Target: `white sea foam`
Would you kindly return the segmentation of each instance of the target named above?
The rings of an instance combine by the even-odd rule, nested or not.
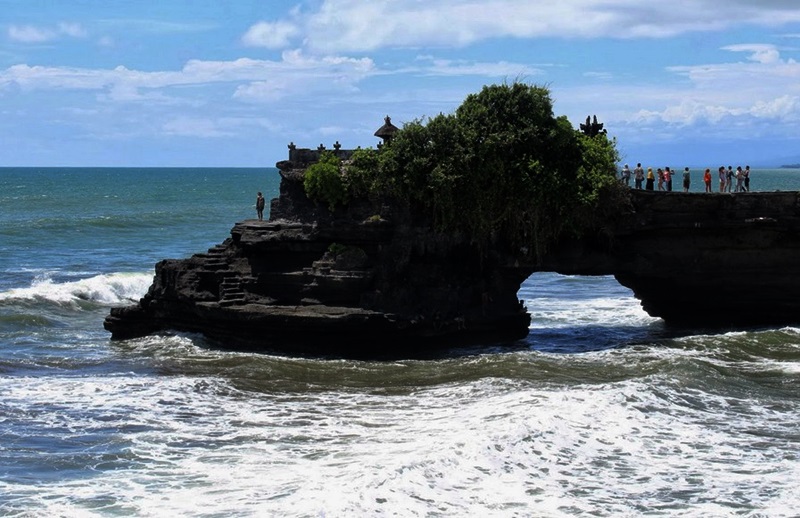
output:
[[[561,385],[559,390],[541,384],[490,378],[428,387],[393,395],[377,391],[351,390],[244,393],[227,379],[214,376],[147,376],[123,374],[107,377],[0,380],[0,388],[7,411],[35,408],[26,425],[59,432],[61,441],[83,444],[86,475],[23,488],[0,481],[0,493],[8,495],[8,504],[41,510],[41,515],[80,516],[92,504],[99,514],[169,515],[392,516],[549,516],[728,515],[750,511],[789,517],[800,505],[794,482],[800,477],[797,445],[786,440],[800,416],[798,406],[779,411],[756,399],[740,399],[683,389],[661,374],[617,383]],[[115,468],[108,444],[92,444],[99,438],[121,445],[126,461]],[[313,362],[285,360],[303,368],[313,371]],[[414,363],[386,369],[416,369]],[[74,450],[64,456],[75,462]]]
[[[137,300],[145,294],[153,279],[152,274],[134,273],[124,273],[104,274],[69,282],[53,282],[51,274],[43,273],[35,278],[30,287],[13,289],[0,293],[0,301],[19,300],[47,301],[59,304],[72,304],[84,301],[89,301],[101,304],[114,304]]]
[[[533,325],[537,327],[558,328],[588,325],[641,326],[661,321],[648,315],[642,308],[640,303],[628,289],[618,284],[613,278],[607,277],[584,278],[554,274],[536,274],[523,282],[518,295],[524,302],[533,319]]]
[[[566,300],[562,298],[552,298],[540,297],[527,300],[526,305],[532,316],[534,325],[545,326],[549,328],[569,327],[579,325],[589,325],[640,326],[661,321],[648,315],[641,307],[638,300],[633,298],[617,297],[600,297],[587,300]]]

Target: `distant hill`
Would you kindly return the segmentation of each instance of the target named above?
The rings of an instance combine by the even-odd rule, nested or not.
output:
[[[773,167],[786,168],[800,168],[800,155],[796,154],[791,155],[777,156],[772,160],[767,161],[774,163]]]

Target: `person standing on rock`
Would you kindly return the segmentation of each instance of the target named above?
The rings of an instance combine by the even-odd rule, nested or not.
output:
[[[726,172],[726,177],[725,192],[732,192],[734,173],[732,166],[728,166],[728,168]]]
[[[709,168],[706,168],[704,174],[705,192],[707,193],[711,193],[712,191],[712,187],[711,185],[712,181],[712,177],[711,172]]]
[[[641,163],[637,163],[636,169],[635,167],[634,172],[635,189],[642,190],[642,184],[644,180],[645,176]]]
[[[263,220],[263,213],[265,206],[265,199],[262,194],[262,192],[257,192],[256,209],[259,222]]]
[[[718,170],[719,182],[720,186],[719,187],[719,192],[721,193],[725,192],[726,180],[726,172],[724,166],[720,166]]]
[[[744,172],[744,190],[747,192],[751,191],[750,190],[750,166],[746,165]]]
[[[684,167],[683,178],[683,192],[689,192],[690,186],[690,171],[688,167]]]
[[[674,172],[669,168],[671,167],[665,167],[664,171],[664,175],[665,185],[666,191],[671,192],[672,190],[672,178],[674,174]]]
[[[744,192],[744,172],[741,166],[737,166],[735,174],[736,182],[735,192]]]
[[[631,172],[629,168],[628,164],[625,164],[622,170],[621,175],[621,181],[627,186],[629,186],[630,182]]]

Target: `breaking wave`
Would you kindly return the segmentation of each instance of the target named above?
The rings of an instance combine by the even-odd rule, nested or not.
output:
[[[74,281],[62,282],[54,281],[51,273],[44,273],[37,276],[29,287],[11,289],[0,293],[0,303],[11,302],[46,302],[62,305],[77,305],[88,302],[104,305],[110,305],[136,301],[144,295],[152,282],[152,274],[136,273],[119,273],[103,274]]]

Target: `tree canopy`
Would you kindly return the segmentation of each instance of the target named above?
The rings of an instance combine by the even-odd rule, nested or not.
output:
[[[534,245],[535,250],[545,246],[564,231],[580,232],[593,224],[604,200],[614,198],[612,191],[617,188],[616,165],[619,159],[614,140],[603,134],[588,136],[574,129],[565,116],[554,116],[550,93],[545,87],[515,82],[484,87],[479,93],[469,95],[453,114],[412,121],[396,132],[390,144],[356,152],[348,166],[343,169],[342,183],[350,196],[391,196],[425,212],[439,230],[464,232],[477,242],[500,237],[515,243]]]

